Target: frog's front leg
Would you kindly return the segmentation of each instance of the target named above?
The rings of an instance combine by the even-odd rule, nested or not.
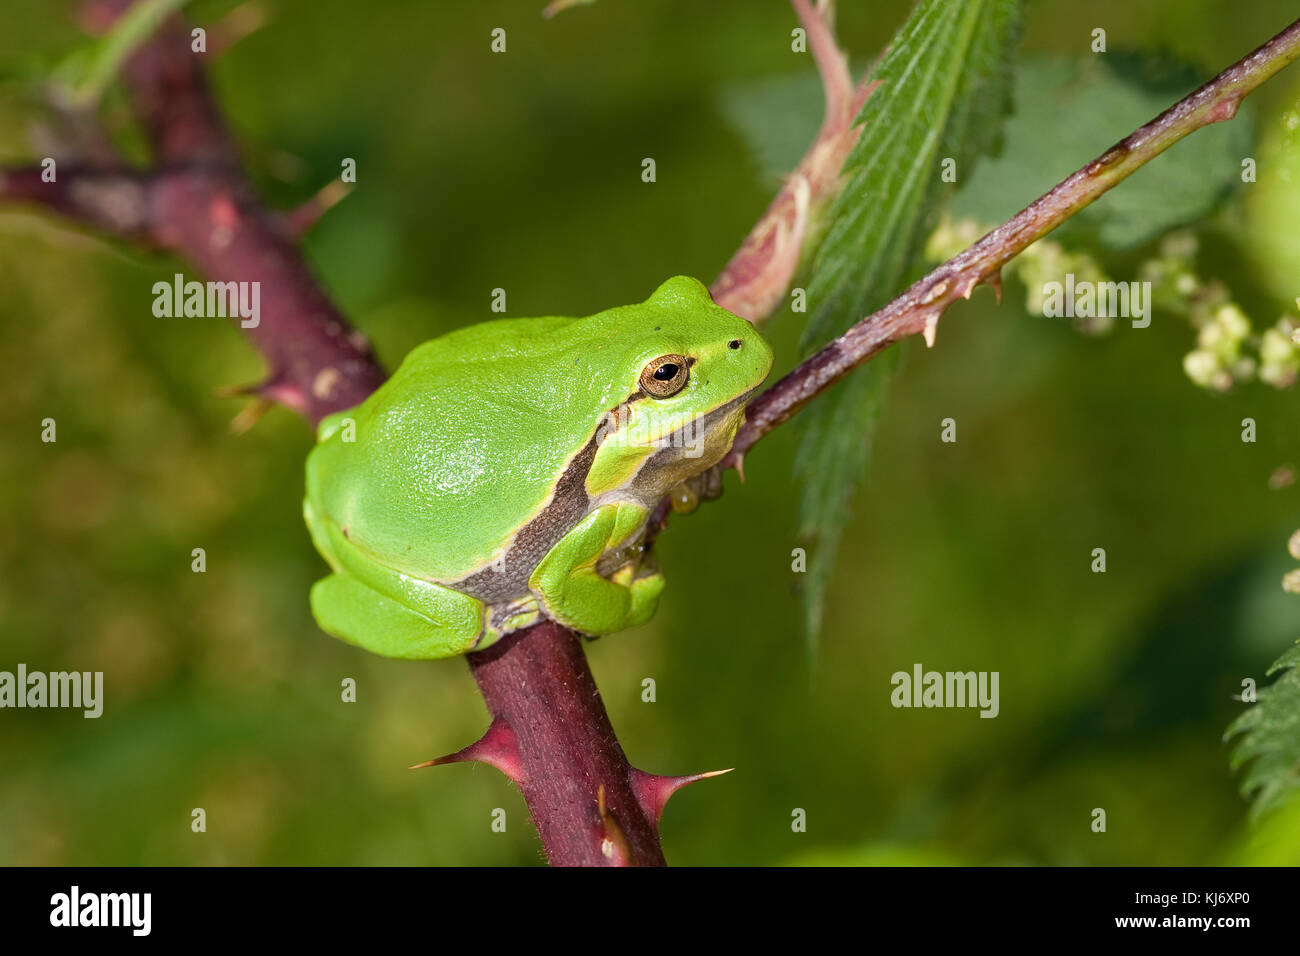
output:
[[[666,583],[659,573],[633,578],[628,569],[616,575],[619,581],[609,580],[596,572],[597,561],[606,551],[624,542],[643,525],[647,517],[646,509],[629,502],[603,505],[589,514],[560,540],[541,561],[529,579],[530,588],[538,597],[550,617],[576,630],[593,635],[603,635],[644,623],[654,614],[658,597]]]

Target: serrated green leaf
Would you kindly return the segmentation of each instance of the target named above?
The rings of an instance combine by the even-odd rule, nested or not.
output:
[[[1000,157],[982,164],[964,183],[951,207],[952,215],[991,225],[1006,220],[1081,165],[1081,159],[1096,156],[1196,87],[1203,76],[1183,63],[1163,57],[1113,52],[1100,57],[1027,59],[1015,79],[1015,113],[1005,124],[1005,148]],[[1118,250],[1140,245],[1177,226],[1204,218],[1240,179],[1241,159],[1251,153],[1252,123],[1240,117],[1234,122],[1214,125],[1199,132],[1195,149],[1167,151],[1135,173],[1125,184],[1088,206],[1058,231],[1058,235],[1091,233],[1104,245]],[[1250,108],[1248,101],[1241,111],[1243,118]]]
[[[1228,760],[1232,770],[1247,768],[1240,782],[1241,793],[1252,801],[1252,816],[1257,817],[1295,799],[1300,792],[1300,668],[1300,643],[1282,655],[1269,670],[1269,675],[1281,671],[1281,676],[1272,684],[1259,690],[1256,702],[1234,720],[1225,733],[1225,739],[1238,738]]]
[[[994,147],[1010,93],[1010,63],[1019,34],[1021,3],[1016,0],[921,0],[872,74],[880,83],[857,117],[864,131],[844,165],[845,187],[830,210],[826,232],[815,257],[807,295],[814,307],[800,344],[808,352],[888,301],[899,290],[929,231],[938,204],[953,187],[941,180],[941,161],[954,159],[960,179],[979,156]],[[823,597],[851,495],[867,464],[872,430],[893,363],[878,359],[821,398],[803,417],[803,436],[797,469],[802,485],[800,527],[810,546],[804,597],[810,644],[815,644],[820,625]]]
[[[884,401],[885,391],[899,359],[897,349],[884,354],[821,398],[815,414],[809,414],[801,453],[794,468],[799,487],[800,536],[816,543],[821,553],[812,555],[807,567],[803,597],[806,633],[812,643],[820,632],[824,610],[824,597],[834,565],[830,552],[837,548],[847,497],[858,478],[866,473],[874,432]]]
[[[1265,675],[1270,676],[1284,670],[1300,666],[1300,643],[1287,650],[1267,671]]]

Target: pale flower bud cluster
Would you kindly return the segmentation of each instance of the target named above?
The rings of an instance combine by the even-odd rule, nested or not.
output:
[[[1164,236],[1155,255],[1138,265],[1138,280],[1150,283],[1152,304],[1158,310],[1185,318],[1196,331],[1196,345],[1183,359],[1184,372],[1197,386],[1221,392],[1254,379],[1277,388],[1289,388],[1300,378],[1300,319],[1286,313],[1259,332],[1223,283],[1216,279],[1204,280],[1195,269],[1199,241],[1191,230],[1179,230]],[[1032,244],[1003,270],[1018,279],[1026,289],[1025,309],[1032,314],[1044,314],[1046,287],[1064,275],[1073,274],[1076,283],[1104,283],[1110,280],[1097,260],[1086,252],[1069,250],[1058,241],[1045,239]],[[930,237],[925,251],[932,260],[945,261],[968,247],[987,231],[972,219],[953,220],[945,217]],[[1114,320],[1105,316],[1074,319],[1075,327],[1088,334],[1107,334],[1114,326]]]

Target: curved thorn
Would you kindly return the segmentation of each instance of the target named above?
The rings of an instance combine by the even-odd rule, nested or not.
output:
[[[351,193],[352,186],[339,180],[334,180],[324,186],[311,198],[293,210],[283,215],[282,221],[285,230],[293,239],[301,239],[331,209]]]
[[[269,399],[258,396],[251,401],[232,418],[229,426],[231,433],[237,436],[242,436],[254,427],[260,419],[274,407],[274,403]]]
[[[208,53],[212,56],[220,56],[245,38],[265,26],[270,18],[266,9],[262,3],[251,0],[235,7],[208,28]]]
[[[521,784],[522,770],[518,740],[513,730],[505,720],[497,716],[480,739],[456,752],[413,765],[407,769],[418,769],[455,763],[476,761],[493,767],[504,774],[517,784]]]
[[[1001,269],[997,269],[984,281],[994,289],[997,304],[1001,305],[1003,285]]]
[[[941,312],[940,310],[935,310],[926,315],[923,335],[927,348],[932,348],[935,342],[938,324]]]
[[[213,387],[213,394],[219,398],[236,398],[255,397],[261,395],[266,383],[247,383],[245,384],[232,384]]]
[[[680,789],[692,783],[730,773],[735,768],[730,768],[689,775],[675,776],[667,776],[650,773],[633,768],[631,781],[633,790],[644,812],[657,826],[668,799]]]

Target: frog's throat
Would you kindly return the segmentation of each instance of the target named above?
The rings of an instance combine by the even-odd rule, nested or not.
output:
[[[665,433],[647,448],[647,452],[624,482],[609,492],[615,498],[633,498],[650,510],[675,486],[717,464],[727,453],[744,418],[744,408],[750,393],[746,393]],[[603,503],[606,492],[594,493],[589,478],[586,488],[596,502]]]

